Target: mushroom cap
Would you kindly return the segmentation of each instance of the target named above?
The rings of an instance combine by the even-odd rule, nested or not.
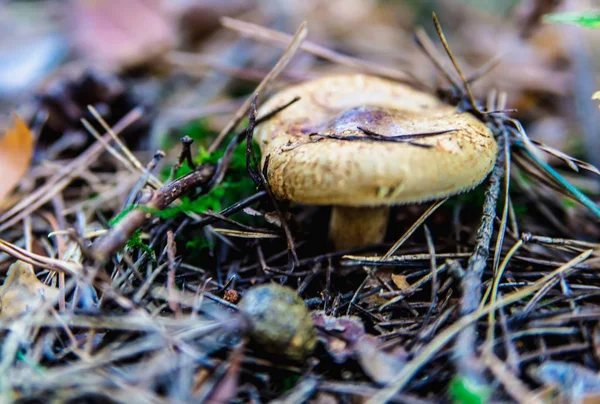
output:
[[[432,95],[417,91],[406,85],[370,76],[355,74],[321,78],[290,87],[276,94],[261,107],[260,114],[273,110],[297,97],[301,99],[257,128],[255,138],[261,149],[263,166],[268,155],[267,179],[276,197],[303,203],[360,206],[392,205],[430,200],[453,195],[473,188],[483,181],[494,165],[497,152],[497,144],[489,128],[469,113],[461,113],[455,107],[445,104]],[[359,127],[384,136],[393,136],[448,131],[444,134],[411,139],[412,144],[404,142],[373,142]],[[322,136],[364,136],[365,140],[339,140]]]

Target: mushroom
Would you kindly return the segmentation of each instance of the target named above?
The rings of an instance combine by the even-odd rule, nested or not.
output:
[[[260,112],[269,111],[300,96],[300,100],[257,128],[255,137],[262,151],[262,166],[269,157],[266,175],[273,194],[278,198],[308,204],[332,205],[329,235],[337,249],[349,249],[381,242],[385,234],[390,206],[438,199],[470,190],[482,182],[494,165],[497,152],[497,145],[491,130],[471,114],[462,112],[429,94],[418,91],[406,85],[371,76],[355,74],[320,78],[284,89],[266,102]]]

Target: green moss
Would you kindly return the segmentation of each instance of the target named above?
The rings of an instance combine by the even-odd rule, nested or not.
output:
[[[562,204],[565,209],[574,208],[577,206],[577,203],[573,200],[569,198],[563,197],[562,200]]]
[[[186,244],[186,249],[197,250],[197,251],[214,247],[214,242],[206,237],[198,236],[191,240],[187,240],[185,246]]]
[[[456,376],[452,381],[450,387],[450,394],[452,398],[452,402],[456,404],[483,404],[488,402],[490,397],[490,390],[488,386],[474,383],[473,381],[465,377]]]
[[[162,137],[161,148],[167,150],[175,147],[179,147],[180,143],[179,139],[184,136],[188,136],[197,143],[203,145],[216,136],[216,132],[211,129],[206,119],[199,119],[190,123],[181,130],[178,137],[166,135],[166,134]]]
[[[187,197],[182,197],[180,206],[172,206],[164,210],[151,212],[164,219],[172,218],[181,213],[190,212],[200,214],[204,213],[209,210],[217,212],[256,192],[255,183],[249,178],[246,168],[246,148],[245,143],[241,143],[234,151],[230,165],[226,175],[222,182],[206,194],[195,199],[191,199]],[[209,155],[205,149],[201,148],[195,159],[195,164],[218,164],[219,159],[223,157],[224,151],[220,149]],[[186,166],[178,170],[178,177],[192,171]],[[255,142],[253,145],[256,154],[260,158],[260,151]]]
[[[256,83],[251,81],[243,80],[235,80],[234,85],[229,86],[227,92],[229,96],[233,98],[237,98],[246,97],[252,95],[256,90]]]
[[[523,217],[528,215],[528,207],[524,204],[514,204],[513,207],[515,214],[518,217]]]
[[[141,238],[141,229],[137,229],[133,234],[127,242],[126,247],[132,250],[138,249],[144,251],[149,256],[152,261],[156,262],[156,257],[155,253]],[[114,226],[118,223],[132,211],[135,209],[140,208],[138,205],[130,205],[117,214],[116,216],[109,221],[110,227]]]
[[[126,246],[132,250],[139,249],[146,253],[150,258],[154,262],[156,262],[156,256],[154,251],[146,244],[142,241],[141,237],[141,231],[139,228],[131,237],[127,242]]]
[[[481,185],[476,188],[468,192],[461,194],[455,196],[451,198],[444,204],[445,208],[450,210],[454,209],[457,205],[461,205],[469,208],[469,210],[480,210],[483,206],[485,199],[485,193],[486,185]]]
[[[184,136],[187,136],[197,142],[203,142],[216,136],[218,134],[211,129],[209,125],[207,120],[203,119],[199,119],[191,123],[186,127],[184,128],[183,133]]]
[[[285,377],[282,382],[282,391],[283,393],[291,391],[297,384],[300,380],[301,377],[298,375],[292,375]]]
[[[111,219],[109,223],[112,227],[134,209],[138,208],[164,219],[170,219],[182,214],[189,213],[203,214],[209,211],[218,212],[251,195],[257,191],[254,183],[249,176],[246,169],[246,145],[243,141],[234,151],[230,164],[223,181],[212,189],[207,194],[194,198],[185,196],[180,198],[180,203],[171,206],[163,210],[157,210],[142,206],[130,206]],[[205,146],[216,133],[210,130],[206,122],[199,120],[187,126],[181,133],[197,141],[192,146],[193,161],[195,165],[207,164],[216,165],[223,156],[228,142],[224,142],[222,148],[212,153],[208,153]],[[204,236],[203,231],[190,234],[186,234],[185,242],[186,248],[198,251],[211,247],[213,243]],[[141,240],[139,230],[131,238],[126,245],[130,248],[139,248],[146,252],[155,260],[154,252]],[[193,171],[185,162],[175,173],[175,178],[179,178]],[[253,220],[249,215],[237,214],[232,216],[233,219],[247,224]],[[167,166],[161,173],[163,180],[169,178],[171,169]],[[260,150],[257,144],[253,143],[255,153],[260,162]],[[177,143],[174,147],[180,147]]]

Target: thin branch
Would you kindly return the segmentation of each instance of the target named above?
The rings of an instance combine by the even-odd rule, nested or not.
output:
[[[295,265],[299,267],[299,259],[296,252],[294,240],[290,230],[285,216],[272,192],[269,184],[267,178],[267,173],[269,162],[270,155],[267,155],[262,169],[263,170],[259,171],[261,178],[263,187],[267,192],[273,205],[275,208],[280,220],[281,225],[284,230],[286,237],[288,246],[288,250],[291,252]]]
[[[198,187],[206,187],[213,176],[215,168],[211,166],[203,166],[197,170],[170,183],[155,191],[150,191],[148,196],[140,201],[137,208],[132,210],[113,227],[109,230],[107,234],[95,242],[92,248],[92,252],[95,258],[100,262],[106,262],[110,256],[122,248],[127,242],[135,231],[143,225],[148,220],[152,217],[152,211],[161,211],[167,207],[174,201],[187,192]]]
[[[435,27],[438,34],[446,52],[452,63],[456,71],[459,75],[472,107],[477,113],[481,113],[478,108],[470,88],[469,84],[466,79],[456,60],[446,39],[438,19],[434,11],[432,16]]]
[[[92,105],[88,105],[88,110],[100,124],[113,141],[117,144],[127,159],[139,172],[144,172],[145,168],[141,162],[137,158],[129,149],[102,117],[98,112]],[[149,182],[152,186],[157,188],[163,185],[158,179],[151,175],[149,179]]]
[[[280,59],[269,73],[258,85],[253,96],[248,98],[238,110],[233,118],[221,131],[209,148],[207,152],[212,153],[217,149],[224,139],[239,123],[248,112],[255,96],[260,96],[273,79],[274,80],[289,63],[299,48],[302,42],[305,38],[307,34],[307,25],[304,21],[298,29]]]
[[[566,271],[589,258],[594,250],[587,250],[550,273],[540,278],[534,283],[512,293],[506,295],[495,303],[491,303],[480,309],[462,317],[439,334],[427,345],[420,351],[408,362],[404,365],[402,369],[387,385],[368,400],[365,404],[377,404],[386,402],[393,397],[398,392],[402,390],[415,375],[438,352],[444,347],[466,327],[474,325],[475,322],[490,312],[517,302],[541,289],[543,286],[553,279],[561,275]]]
[[[386,253],[380,260],[384,261],[390,258],[404,243],[416,230],[420,225],[424,223],[427,218],[432,214],[442,205],[449,199],[447,198],[437,201],[430,206],[400,238],[396,242]]]
[[[491,59],[484,64],[466,78],[466,82],[470,84],[478,80],[490,72],[494,69],[501,63],[502,59],[501,55],[497,55]]]
[[[219,183],[223,178],[231,160],[235,149],[244,138],[248,131],[242,131],[231,140],[224,155],[216,166],[201,166],[191,173],[173,181],[156,191],[150,191],[149,197],[139,202],[139,206],[132,210],[113,227],[109,230],[107,234],[95,242],[92,248],[93,255],[100,262],[105,262],[113,254],[122,248],[127,242],[135,231],[145,223],[151,216],[151,212],[163,210],[181,196],[190,190],[200,187],[202,192],[206,192]],[[300,98],[296,98],[288,103],[273,110],[255,121],[256,125],[271,118],[284,109],[296,102]],[[226,214],[233,214],[235,208]],[[209,224],[207,220],[203,225]]]
[[[246,166],[248,173],[256,186],[260,186],[262,182],[257,170],[259,170],[259,165],[253,146],[253,134],[256,124],[256,118],[257,106],[258,94],[256,94],[253,100],[250,110],[249,120],[249,124],[246,133]]]
[[[313,133],[309,135],[314,141],[310,143],[315,143],[319,141],[324,139],[328,139],[344,141],[361,141],[374,142],[397,143],[402,143],[407,144],[418,147],[427,148],[432,148],[434,145],[422,144],[418,143],[408,140],[403,139],[385,138],[379,138],[367,136],[351,136],[328,135]]]
[[[88,169],[88,167],[100,157],[105,149],[102,143],[96,142],[68,164],[60,169],[54,176],[43,185],[37,188],[33,193],[22,199],[19,203],[3,214],[0,218],[0,231],[5,230],[21,220],[24,216],[28,215],[53,198],[59,192],[65,188],[76,178]],[[143,113],[143,108],[137,107],[131,111],[118,122],[112,129],[113,134],[118,134],[123,131],[141,117]],[[111,134],[107,133],[102,136],[103,140],[108,141],[112,138]]]
[[[501,185],[502,178],[504,174],[505,152],[506,132],[503,131],[503,135],[498,140],[500,150],[489,180],[489,185],[486,191],[483,212],[480,226],[477,232],[477,241],[472,255],[469,260],[466,272],[462,280],[461,317],[472,313],[478,309],[481,299],[481,278],[487,263],[496,214],[496,207]],[[470,325],[462,330],[457,340],[455,348],[458,369],[461,374],[478,384],[483,384],[482,378],[484,374],[476,357],[476,331],[474,325]]]
[[[403,71],[373,63],[345,55],[339,53],[309,41],[304,41],[300,47],[301,50],[330,61],[362,71],[402,82],[415,82],[424,87],[428,87],[408,72]],[[224,27],[238,32],[247,37],[274,45],[279,46],[289,43],[291,36],[287,34],[247,22],[227,17],[222,17],[221,22]]]
[[[233,205],[223,210],[216,215],[208,216],[203,217],[200,221],[193,224],[194,228],[200,228],[211,224],[221,220],[221,217],[226,217],[238,212],[260,200],[267,196],[267,191],[262,190],[249,197],[243,200],[237,202]]]
[[[453,87],[457,89],[460,88],[456,80],[452,76],[451,74],[441,62],[439,56],[440,56],[436,48],[431,39],[423,28],[420,27],[416,29],[414,37],[415,42],[423,52],[430,60],[438,71],[450,84]]]
[[[122,209],[124,209],[134,203],[139,193],[146,184],[151,173],[157,166],[161,159],[165,157],[165,153],[159,150],[154,155],[152,159],[148,164],[144,173],[136,183],[129,194],[127,199]]]

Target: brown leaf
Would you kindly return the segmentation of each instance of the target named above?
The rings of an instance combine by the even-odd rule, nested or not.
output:
[[[0,181],[0,201],[2,201],[18,183],[29,168],[33,152],[33,136],[26,124],[15,114],[13,116],[14,123],[12,127],[7,130],[4,136],[0,137],[0,167],[2,170],[2,181]]]
[[[377,271],[376,276],[378,278],[370,277],[367,281],[364,287],[364,290],[367,291],[377,287],[381,287],[381,282],[390,285],[392,280],[393,268],[389,267],[382,267]],[[385,304],[388,300],[385,298],[383,298],[377,293],[368,296],[361,301],[369,306],[367,307],[378,306]]]
[[[410,284],[406,281],[406,276],[402,275],[400,275],[392,274],[391,276],[392,280],[397,288],[400,290],[406,290],[410,289]]]
[[[354,343],[360,339],[365,333],[364,326],[360,318],[348,316],[338,317],[329,316],[322,312],[313,313],[313,321],[316,327],[326,331],[326,333],[320,333],[319,338],[324,345],[326,349],[336,363],[343,363],[354,354],[353,347]]]
[[[162,6],[160,0],[131,0],[125,1],[115,0],[89,1],[80,0],[73,2],[71,19],[73,26],[72,37],[77,48],[90,59],[99,64],[108,66],[115,69],[126,68],[133,68],[144,64],[161,55],[173,46],[176,41],[174,23]]]
[[[326,332],[319,333],[319,338],[333,359],[337,363],[343,363],[351,357],[356,359],[367,376],[377,383],[383,385],[389,382],[404,367],[407,357],[406,351],[400,347],[390,352],[381,349],[379,341],[374,337],[365,333],[365,328],[360,318],[349,316],[335,317],[329,316],[322,312],[317,312],[312,314],[315,327]]]
[[[58,289],[44,284],[38,280],[31,265],[21,261],[17,261],[10,266],[3,284],[0,288],[0,318],[14,317],[39,307],[44,301],[56,298],[58,293]]]

